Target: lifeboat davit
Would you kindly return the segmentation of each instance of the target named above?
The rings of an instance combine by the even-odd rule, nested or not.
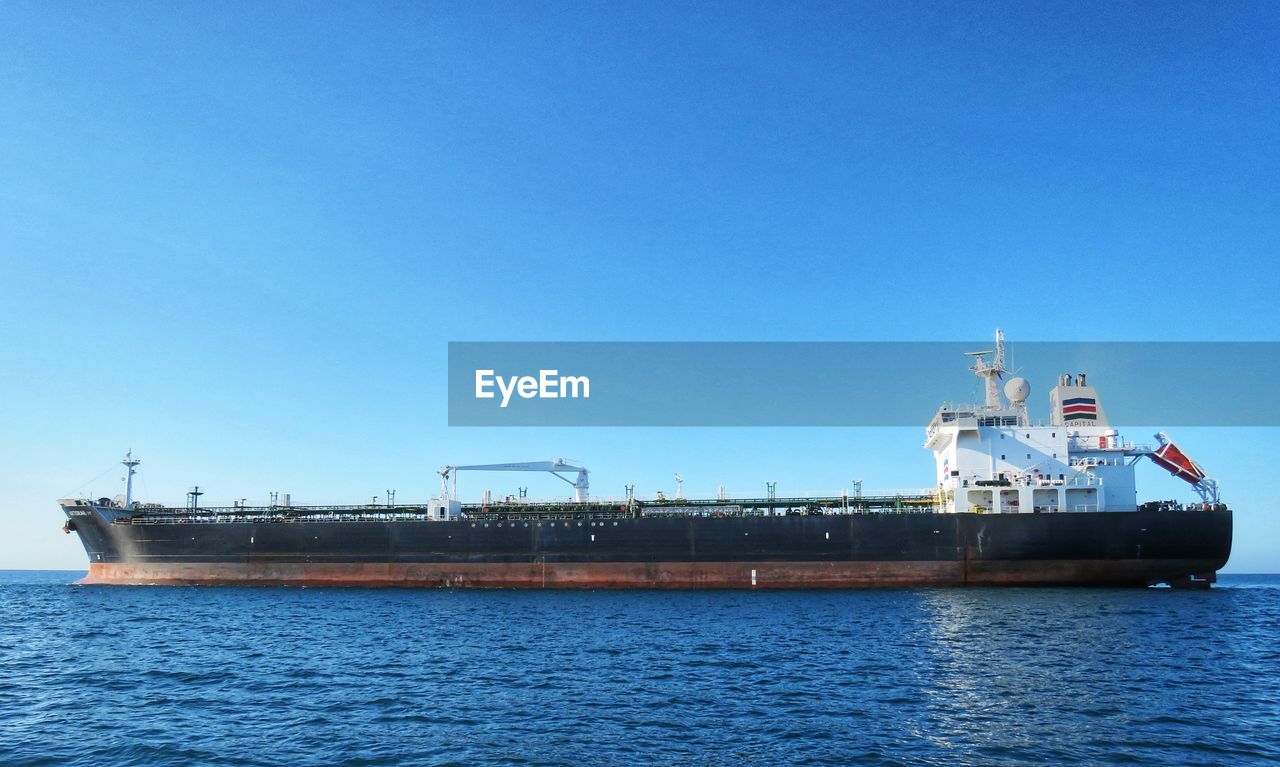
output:
[[[1198,485],[1206,476],[1204,470],[1185,453],[1162,432],[1156,435],[1156,439],[1161,443],[1159,448],[1150,455],[1151,459],[1159,466],[1169,471],[1174,475],[1194,485]]]

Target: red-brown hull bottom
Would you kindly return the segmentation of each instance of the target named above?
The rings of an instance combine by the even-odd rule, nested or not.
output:
[[[1213,568],[1195,560],[1039,560],[1035,561],[793,562],[675,563],[468,563],[464,564],[334,563],[290,563],[92,564],[81,584],[140,585],[236,585],[458,588],[657,589],[718,589],[853,588],[922,586],[1025,585],[1100,585],[1139,586],[1172,581],[1189,573],[1204,573],[1211,579]]]

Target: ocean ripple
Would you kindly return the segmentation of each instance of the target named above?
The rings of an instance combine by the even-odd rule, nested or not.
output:
[[[1280,577],[1229,576],[1213,591],[1129,590],[937,589],[834,592],[487,592],[332,589],[74,587],[72,573],[0,573],[0,763],[8,767],[152,765],[672,765],[1027,765],[1056,764],[1231,765],[1280,762]]]

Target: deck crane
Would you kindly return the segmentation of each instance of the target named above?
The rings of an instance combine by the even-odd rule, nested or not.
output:
[[[509,463],[478,465],[446,466],[439,470],[442,480],[442,497],[456,498],[457,471],[521,471],[548,472],[575,487],[575,501],[580,502],[589,501],[589,492],[588,469],[568,463],[563,458],[551,461],[543,461],[519,463]],[[559,474],[563,472],[577,471],[576,481]],[[451,493],[448,484],[451,475],[453,479],[453,487]]]

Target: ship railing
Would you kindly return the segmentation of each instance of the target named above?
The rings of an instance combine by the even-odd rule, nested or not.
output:
[[[962,481],[957,489],[988,490],[1000,490],[1022,488],[1093,487],[1102,487],[1101,477],[1084,470],[1096,466],[1091,463],[1088,467],[1080,466],[1078,470],[1065,477],[1049,476],[1014,476],[1003,481],[992,479],[984,475],[957,478]],[[1078,468],[1074,463],[1072,469]]]
[[[936,490],[929,488],[876,490],[872,492],[807,494],[802,496],[787,496],[715,499],[676,499],[668,498],[663,501],[649,500],[639,502],[652,507],[665,505],[676,506],[702,505],[709,506],[721,505],[790,506],[802,506],[808,504],[818,504],[841,503],[847,499],[850,505],[859,504],[874,504],[924,500],[936,497]]]
[[[957,425],[968,427],[980,426],[1010,428],[1044,428],[1057,425],[1045,418],[1031,419],[1009,408],[987,408],[983,405],[968,403],[961,404],[944,402],[938,409],[926,428],[926,439],[932,438],[942,426]]]
[[[475,519],[556,519],[588,516],[598,518],[622,518],[638,513],[644,516],[732,516],[755,517],[818,514],[827,515],[851,513],[929,513],[939,511],[941,505],[936,494],[921,494],[744,499],[713,501],[699,499],[651,503],[637,502],[632,509],[623,504],[531,503],[520,506],[500,504],[462,506],[463,516]],[[388,521],[438,521],[429,508],[420,506],[332,506],[328,507],[229,507],[189,509],[169,508],[160,513],[153,511],[122,519],[120,523],[146,525],[258,523]]]
[[[1131,453],[1148,453],[1152,451],[1149,444],[1130,441],[1108,436],[1076,436],[1068,438],[1068,448],[1075,450],[1102,450]]]
[[[1070,480],[1063,478],[1040,476],[1027,476],[1023,475],[1014,477],[1009,480],[1009,484],[1004,486],[977,486],[981,487],[1033,488],[1053,488],[1065,486],[1070,486]]]
[[[1071,488],[1079,488],[1083,487],[1090,488],[1102,487],[1102,479],[1095,474],[1090,472],[1076,473],[1066,481],[1065,486]]]
[[[306,506],[300,505],[189,507],[152,506],[135,508],[131,519],[138,523],[178,518],[189,519],[264,517],[316,517],[333,514],[366,516],[389,515],[397,516],[429,514],[433,507],[426,504],[344,504]],[[848,492],[794,496],[716,499],[696,498],[634,499],[636,505],[652,509],[668,506],[710,507],[732,505],[753,506],[798,507],[847,503],[851,506],[880,505],[927,502],[936,498],[936,490],[928,488],[878,490],[860,493]],[[546,500],[498,500],[486,504],[479,502],[464,503],[463,508],[469,510],[515,508],[560,508],[571,511],[603,511],[624,509],[628,503],[626,499],[597,499],[581,502],[561,498]]]
[[[634,516],[628,511],[593,511],[587,514],[565,510],[548,509],[541,511],[524,511],[509,509],[492,508],[487,511],[465,511],[460,519],[474,521],[486,521],[503,520],[522,521],[588,519],[622,519]]]
[[[236,513],[205,513],[202,509],[180,514],[155,514],[137,515],[122,521],[135,525],[198,524],[213,524],[259,522],[302,522],[399,521],[421,521],[434,519],[426,509],[407,511],[387,509],[378,510],[341,507],[344,511],[330,511],[318,513],[286,513],[284,508],[273,510],[259,508],[251,509],[236,509]]]
[[[937,513],[942,509],[935,503],[896,506],[844,507],[839,506],[815,508],[796,507],[771,509],[767,508],[744,508],[740,511],[732,512],[710,508],[685,510],[648,507],[642,509],[642,517],[719,517],[724,516],[757,518],[785,516],[837,516],[857,514],[908,514]]]
[[[879,490],[858,494],[854,492],[834,492],[809,493],[799,496],[709,498],[683,498],[667,497],[663,499],[634,497],[635,503],[650,508],[672,506],[775,505],[779,506],[839,502],[847,497],[850,503],[869,503],[928,498],[936,494],[935,490],[928,488]],[[463,503],[464,508],[486,507],[490,508],[556,506],[581,509],[603,506],[626,506],[626,499],[584,502],[561,499],[544,500],[540,499],[523,499],[511,501],[504,500],[487,503],[473,502]]]
[[[512,505],[464,505],[462,511],[468,519],[559,519],[589,517],[594,518],[639,516],[648,517],[750,517],[887,513],[926,513],[940,510],[938,497],[931,495],[911,495],[869,498],[853,496],[793,499],[736,499],[723,501],[637,502],[632,506],[587,507],[570,503]]]
[[[202,515],[264,513],[307,513],[329,511],[364,511],[377,512],[426,511],[429,507],[424,504],[393,504],[360,504],[318,505],[285,505],[249,506],[169,507],[163,506],[139,507],[139,514],[158,515]]]
[[[1189,502],[1174,500],[1158,500],[1143,503],[1139,505],[1138,510],[1157,511],[1229,511],[1228,505],[1220,502],[1201,501]]]

